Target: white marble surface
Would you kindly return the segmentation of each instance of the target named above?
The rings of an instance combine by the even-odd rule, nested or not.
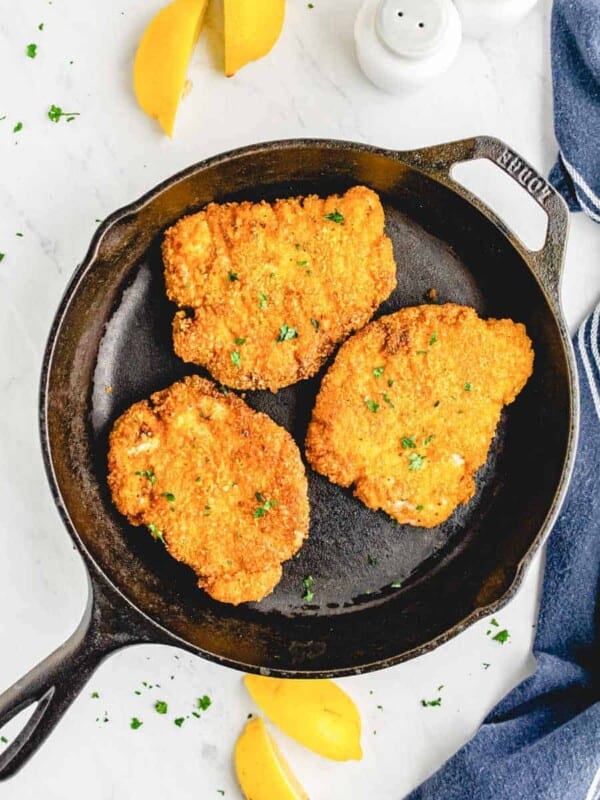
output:
[[[467,40],[452,71],[432,85],[410,96],[390,99],[370,85],[355,65],[351,35],[359,0],[315,0],[312,11],[303,0],[289,0],[285,32],[272,55],[227,81],[221,74],[220,13],[212,9],[189,71],[195,88],[182,105],[174,141],[168,140],[135,108],[129,70],[136,40],[161,0],[54,0],[0,5],[0,117],[0,211],[0,369],[0,691],[61,643],[76,626],[86,600],[83,568],[54,509],[43,471],[37,433],[37,388],[42,351],[53,313],[73,269],[83,255],[98,220],[186,165],[220,151],[261,140],[303,136],[342,138],[397,148],[410,148],[480,133],[499,135],[544,172],[551,166],[556,148],[552,129],[548,45],[549,3],[542,1],[519,29],[483,43]],[[240,675],[167,647],[145,646],[123,651],[103,664],[42,751],[0,793],[7,800],[48,800],[210,797],[240,797],[232,771],[231,748],[251,706],[240,685]],[[346,680],[343,685],[358,701],[364,720],[364,761],[347,765],[327,763],[279,735],[283,748],[313,798],[400,799],[474,733],[483,716],[503,694],[533,668],[530,654],[540,566],[538,559],[516,599],[497,616],[513,635],[504,647],[487,638],[484,621],[432,654],[388,671]],[[581,216],[573,219],[563,289],[566,316],[572,329],[600,295],[600,230]],[[214,702],[202,721],[189,721],[180,729],[152,710],[153,699],[166,699],[174,713],[186,712],[192,699],[207,692]],[[51,102],[81,114],[75,122],[52,124],[45,115]],[[442,707],[422,709],[420,699],[434,697],[444,683]],[[509,194],[501,187],[495,200],[510,213]],[[29,41],[39,45],[35,61],[24,56]],[[162,687],[133,694],[143,680]],[[145,722],[138,732],[128,728],[133,714]],[[19,120],[24,126],[18,134],[10,132]],[[106,710],[110,722],[95,722]],[[15,725],[2,732],[11,739]]]

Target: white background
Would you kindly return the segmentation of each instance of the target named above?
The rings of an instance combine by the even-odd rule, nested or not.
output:
[[[0,117],[0,210],[0,329],[0,690],[6,688],[71,634],[84,608],[86,586],[81,563],[56,514],[43,473],[37,430],[37,389],[42,350],[56,305],[100,218],[129,202],[172,173],[211,154],[261,140],[304,136],[342,138],[394,148],[412,148],[482,133],[498,135],[545,173],[555,158],[549,61],[549,3],[542,2],[519,28],[482,44],[467,40],[451,72],[421,92],[395,99],[380,93],[360,74],[353,55],[352,27],[359,0],[315,0],[312,11],[303,0],[289,0],[284,35],[269,58],[248,67],[231,80],[222,77],[221,17],[215,0],[188,73],[195,86],[181,107],[174,141],[167,140],[135,106],[130,77],[132,58],[141,31],[162,0],[31,0],[21,3],[3,1],[0,7]],[[145,646],[121,652],[103,664],[45,747],[16,778],[0,788],[5,800],[47,800],[216,797],[240,798],[232,770],[232,746],[252,706],[237,674],[170,648]],[[399,800],[468,738],[494,703],[533,668],[530,654],[539,572],[538,560],[517,598],[497,616],[512,636],[504,647],[489,640],[484,621],[432,654],[385,672],[346,680],[342,684],[358,702],[364,723],[364,761],[343,765],[326,762],[278,734],[278,740],[312,798]],[[580,215],[573,219],[563,290],[565,313],[572,330],[600,296],[600,230]],[[486,178],[478,181],[519,228],[530,232],[538,217],[530,203]],[[172,724],[172,716],[187,713],[193,700],[206,692],[214,703],[201,721],[190,719],[180,730]],[[51,102],[81,114],[75,122],[52,124],[45,116]],[[165,699],[174,713],[162,718],[151,709],[155,699]],[[441,708],[421,708],[419,699],[436,697],[443,683]],[[26,44],[38,43],[37,59],[25,58]],[[142,681],[162,685],[138,696]],[[128,723],[135,714],[145,723],[133,732]],[[25,126],[19,134],[11,133],[18,120]],[[14,725],[2,732],[12,738]]]

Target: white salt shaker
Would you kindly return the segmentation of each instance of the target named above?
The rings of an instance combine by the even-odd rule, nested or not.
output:
[[[354,30],[357,56],[361,67],[373,83],[385,91],[395,93],[420,86],[446,71],[455,59],[462,40],[461,20],[452,0],[365,0],[357,16]]]
[[[536,4],[538,0],[454,0],[462,19],[463,29],[465,35],[479,38],[483,38],[489,35],[516,25]]]

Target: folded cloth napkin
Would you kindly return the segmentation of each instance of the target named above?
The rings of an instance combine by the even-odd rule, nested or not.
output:
[[[600,799],[600,638],[599,634],[600,546],[600,306],[583,325],[575,339],[581,396],[580,436],[573,478],[564,506],[548,541],[546,568],[534,652],[537,662],[536,672],[511,692],[487,717],[477,735],[430,779],[410,795],[408,800],[591,800]]]
[[[555,131],[560,150],[557,161],[550,174],[550,180],[566,200],[572,210],[584,210],[596,223],[600,221],[600,0],[555,0],[552,17],[552,63],[554,94]]]

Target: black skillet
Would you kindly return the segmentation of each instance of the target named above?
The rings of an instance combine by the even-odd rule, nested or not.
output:
[[[175,644],[209,659],[244,670],[291,677],[342,676],[390,666],[432,649],[507,602],[520,586],[526,568],[559,510],[570,473],[576,444],[577,394],[571,347],[560,309],[559,284],[567,230],[567,211],[561,199],[527,163],[498,140],[482,137],[411,152],[393,152],[345,142],[300,140],[256,145],[213,158],[172,177],[135,203],[113,214],[101,225],[60,306],[49,337],[41,383],[40,418],[43,451],[48,476],[59,511],[86,564],[90,579],[89,603],[77,631],[64,645],[0,697],[0,727],[26,706],[38,705],[22,732],[0,756],[0,780],[14,773],[44,741],[101,661],[116,649],[142,642]],[[503,417],[487,464],[480,473],[478,495],[445,524],[432,530],[392,525],[386,515],[369,511],[348,493],[309,471],[312,518],[310,538],[298,557],[286,563],[282,583],[265,602],[234,607],[214,602],[196,587],[193,572],[173,561],[143,530],[133,528],[113,509],[106,485],[107,432],[117,416],[133,402],[195,370],[174,356],[169,331],[174,308],[165,300],[159,246],[163,230],[178,218],[213,201],[272,198],[311,193],[330,194],[360,182],[381,193],[398,266],[398,288],[377,313],[423,302],[428,290],[435,287],[439,301],[471,305],[481,314],[524,321],[535,347],[535,372],[524,391]],[[527,250],[489,209],[449,177],[455,163],[485,157],[512,176],[545,210],[549,218],[546,244],[538,253]],[[266,392],[247,393],[247,401],[289,429],[301,445],[321,375],[273,395]],[[302,600],[302,580],[310,574],[315,580],[311,604]]]

